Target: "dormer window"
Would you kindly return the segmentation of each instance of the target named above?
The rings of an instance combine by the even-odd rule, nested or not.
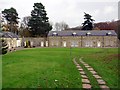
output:
[[[59,34],[55,32],[54,31],[53,36],[57,36]]]
[[[110,35],[113,33],[109,32],[107,33]]]
[[[91,33],[89,32],[87,32],[86,35],[87,36],[91,35]]]
[[[75,36],[77,35],[76,32],[73,32],[72,35]]]
[[[113,33],[109,32],[107,33],[105,34],[107,35],[111,35]]]

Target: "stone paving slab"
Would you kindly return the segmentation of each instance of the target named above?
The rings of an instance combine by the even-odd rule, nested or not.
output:
[[[76,62],[74,62],[74,64],[79,64]]]
[[[81,68],[77,69],[80,71],[83,71],[83,69]]]
[[[98,73],[95,71],[89,71],[94,75]]]
[[[85,62],[81,61],[80,62],[85,64]]]
[[[85,72],[84,71],[80,71],[81,76],[82,75],[85,75]]]
[[[90,71],[94,71],[94,69],[92,68],[86,68]]]
[[[89,68],[92,66],[87,65],[84,67]]]
[[[83,64],[87,64],[85,62],[81,61],[79,61]]]
[[[82,69],[82,67],[78,67],[78,69]]]
[[[98,75],[92,75],[97,79],[100,79],[103,78]]]
[[[100,79],[96,80],[98,81],[98,84],[103,85],[107,84],[106,83],[104,80]]]
[[[78,63],[74,63],[76,65],[80,65]]]
[[[81,75],[81,76],[83,79],[87,79],[89,78],[85,75]]]
[[[79,68],[82,67],[78,65],[75,67]]]
[[[85,62],[81,59],[79,59],[80,62]]]
[[[104,85],[100,85],[100,88],[103,90],[110,90],[110,88],[108,86]]]
[[[83,88],[86,89],[91,89],[91,85],[89,84],[82,84]]]
[[[87,64],[82,64],[85,66],[90,66]]]
[[[82,79],[82,83],[86,84],[91,82],[87,79]]]

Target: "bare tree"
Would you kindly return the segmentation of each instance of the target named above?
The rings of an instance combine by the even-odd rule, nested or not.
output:
[[[31,17],[30,16],[26,16],[25,18],[24,16],[20,24],[19,33],[22,37],[25,36],[23,37],[27,37],[31,36],[30,33],[30,31],[28,27],[28,23]]]
[[[69,25],[64,22],[56,22],[54,26],[56,31],[61,31],[66,29],[69,28]]]
[[[22,23],[23,27],[27,28],[28,27],[28,23],[31,17],[32,16],[25,16],[27,17],[23,17]]]

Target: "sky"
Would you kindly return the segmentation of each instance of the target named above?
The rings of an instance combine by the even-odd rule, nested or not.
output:
[[[21,19],[26,16],[30,16],[31,12],[33,9],[34,2],[35,3],[41,2],[45,7],[46,12],[47,10],[47,16],[49,17],[49,21],[53,23],[54,25],[57,22],[64,22],[68,24],[70,28],[71,27],[75,27],[81,25],[84,21],[84,12],[88,13],[88,14],[92,15],[92,17],[95,21],[95,23],[100,22],[116,20],[118,19],[118,1],[120,0],[0,0],[0,12],[4,10],[4,9],[8,9],[12,7],[14,7],[17,11]]]

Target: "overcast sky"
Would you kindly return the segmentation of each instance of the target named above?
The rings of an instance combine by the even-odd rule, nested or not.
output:
[[[73,27],[78,26],[82,24],[84,20],[84,12],[88,13],[93,16],[92,18],[97,22],[109,21],[118,19],[118,1],[120,0],[0,0],[0,11],[3,11],[5,9],[9,9],[7,8],[14,7],[16,9],[18,13],[20,18],[27,16],[30,16],[31,12],[32,9],[33,11],[33,7],[34,3],[39,2],[40,2],[44,5],[48,15],[47,16],[49,17],[49,21],[55,23],[55,22],[59,22],[63,21],[67,23],[70,27]]]

